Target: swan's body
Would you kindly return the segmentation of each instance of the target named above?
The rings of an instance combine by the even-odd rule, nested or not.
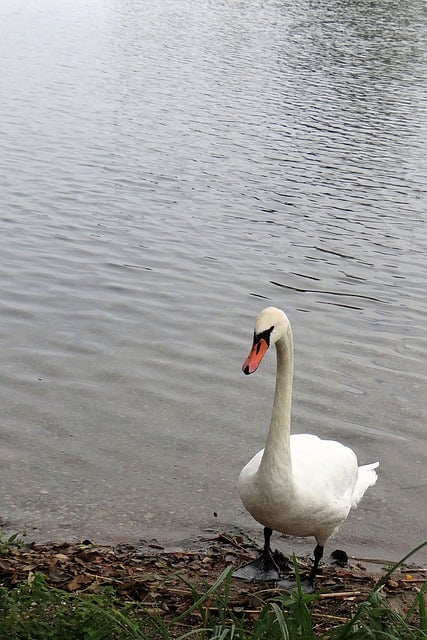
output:
[[[351,508],[356,506],[369,486],[375,484],[377,477],[375,470],[377,463],[358,467],[357,456],[351,449],[336,441],[322,440],[316,436],[306,434],[290,435],[290,424],[293,369],[293,342],[291,326],[287,317],[282,311],[273,307],[262,310],[256,320],[253,347],[242,368],[245,374],[254,373],[271,343],[276,345],[277,357],[277,370],[275,394],[270,425],[264,450],[257,453],[241,471],[238,484],[241,498],[246,509],[265,529],[265,540],[264,557],[270,553],[269,542],[272,530],[295,536],[314,536],[317,542],[315,553],[315,564],[311,576],[313,580],[326,542],[348,515]]]

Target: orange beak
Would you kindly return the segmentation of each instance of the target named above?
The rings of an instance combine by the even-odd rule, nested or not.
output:
[[[256,371],[264,356],[269,346],[267,342],[264,338],[260,338],[260,339],[253,343],[250,353],[245,361],[242,366],[242,370],[245,375],[248,375]]]

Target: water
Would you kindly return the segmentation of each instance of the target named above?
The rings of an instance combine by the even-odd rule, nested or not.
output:
[[[0,9],[0,169],[2,198],[0,252],[1,430],[0,515],[9,530],[27,530],[29,539],[91,539],[101,542],[144,539],[176,540],[234,526],[261,531],[242,508],[235,486],[239,469],[264,443],[273,393],[274,365],[271,355],[254,377],[244,378],[239,369],[249,349],[255,314],[270,303],[285,309],[293,323],[296,355],[293,430],[335,438],[355,448],[362,463],[380,459],[380,479],[331,544],[363,556],[397,557],[425,539],[427,338],[426,313],[426,10],[423,2],[266,1],[228,2],[101,0],[68,2],[4,0]],[[285,548],[310,549],[299,541],[279,542]]]

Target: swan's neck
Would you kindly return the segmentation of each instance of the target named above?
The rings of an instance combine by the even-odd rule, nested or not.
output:
[[[276,342],[277,366],[276,385],[270,425],[263,456],[259,467],[260,472],[269,474],[278,473],[291,477],[290,431],[293,370],[293,341],[291,328],[289,325],[286,334]]]

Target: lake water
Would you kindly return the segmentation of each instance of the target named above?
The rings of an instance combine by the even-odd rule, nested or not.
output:
[[[106,543],[154,538],[166,542],[236,527],[260,534],[261,529],[243,510],[235,484],[241,467],[264,443],[272,403],[275,368],[271,353],[256,375],[246,378],[239,371],[251,344],[254,316],[270,303],[285,309],[294,327],[295,367],[293,430],[338,439],[354,448],[362,463],[381,460],[379,480],[327,548],[342,547],[355,556],[397,558],[426,538],[427,311],[426,148],[426,62],[427,18],[425,1],[261,0],[234,1],[186,0],[3,0],[0,9],[0,179],[1,183],[0,290],[1,393],[0,516],[8,531],[26,530],[29,539],[89,539]],[[274,540],[285,549],[310,550],[314,542],[282,541]]]

